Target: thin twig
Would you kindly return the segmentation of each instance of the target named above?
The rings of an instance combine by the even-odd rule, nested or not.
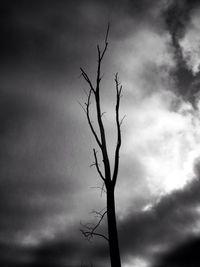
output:
[[[90,79],[88,75],[84,70],[83,68],[80,68],[81,72],[81,74],[85,80],[89,85],[91,90],[94,92],[95,92],[94,88]]]
[[[96,232],[96,230],[100,225],[102,221],[104,218],[104,217],[107,213],[107,211],[105,211],[102,213],[101,213],[104,209],[100,211],[98,211],[100,212],[96,211],[91,212],[94,213],[99,217],[99,221],[93,226],[89,226],[89,224],[85,224],[85,225],[81,223],[82,227],[88,230],[80,229],[81,232],[84,236],[85,237],[90,241],[93,237],[94,236],[99,236],[103,238],[108,241],[109,241],[108,237],[107,237],[103,234]]]

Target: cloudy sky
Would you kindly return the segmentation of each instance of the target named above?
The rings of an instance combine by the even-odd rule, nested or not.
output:
[[[122,129],[122,144],[119,176],[116,191],[116,204],[121,254],[123,267],[191,266],[191,259],[199,246],[200,220],[200,98],[199,90],[200,80],[200,4],[198,0],[73,0],[58,0],[24,1],[5,0],[0,3],[0,116],[1,120],[0,137],[0,196],[0,265],[8,267],[24,266],[71,267],[85,265],[98,267],[109,266],[108,249],[104,240],[95,239],[91,242],[86,242],[80,232],[80,223],[95,221],[92,210],[102,210],[105,206],[105,197],[99,189],[101,182],[94,169],[89,167],[93,161],[92,148],[96,146],[79,103],[84,103],[87,85],[80,75],[80,67],[84,67],[91,79],[95,77],[97,58],[96,44],[102,47],[108,20],[111,24],[108,50],[103,64],[102,103],[105,113],[104,120],[109,147],[109,153],[112,162],[115,143],[114,104],[115,97],[114,74],[118,71],[120,81],[123,86],[123,96],[121,104],[121,116],[126,115]]]

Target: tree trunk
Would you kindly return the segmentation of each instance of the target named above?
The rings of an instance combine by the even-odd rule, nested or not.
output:
[[[111,267],[121,267],[121,263],[119,247],[118,236],[116,219],[115,206],[114,190],[113,186],[108,189],[107,190],[107,214],[108,228],[109,246],[111,265]]]

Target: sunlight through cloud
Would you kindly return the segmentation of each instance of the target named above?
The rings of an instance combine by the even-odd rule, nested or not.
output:
[[[130,261],[130,262],[123,265],[123,267],[148,267],[150,266],[147,261],[138,257],[134,258]]]

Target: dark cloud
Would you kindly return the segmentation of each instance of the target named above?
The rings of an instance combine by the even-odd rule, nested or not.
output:
[[[74,195],[84,189],[83,172],[76,171],[84,165],[83,159],[80,163],[75,154],[84,154],[84,159],[88,162],[86,150],[81,147],[90,145],[88,139],[83,135],[84,130],[81,123],[76,121],[78,108],[72,112],[71,107],[77,93],[76,88],[79,67],[87,65],[89,70],[93,70],[95,50],[94,45],[101,40],[108,20],[111,20],[111,31],[110,36],[111,44],[122,40],[133,35],[142,28],[149,27],[160,33],[164,32],[163,22],[160,13],[159,1],[144,0],[140,1],[91,1],[69,1],[43,0],[38,2],[21,0],[0,1],[0,33],[1,37],[0,50],[0,67],[2,72],[0,94],[0,117],[1,121],[0,136],[0,180],[1,184],[0,191],[1,198],[0,207],[0,265],[8,267],[15,266],[66,266],[77,266],[82,260],[88,264],[92,262],[97,266],[107,266],[107,246],[100,241],[85,245],[79,236],[75,236],[79,229],[70,229],[63,233],[64,237],[53,236],[51,241],[41,241],[39,237],[41,233],[47,231],[51,220],[57,222],[59,216],[65,215],[61,220],[71,221],[71,212],[74,207]],[[162,244],[166,244],[167,248],[174,242],[181,240],[183,231],[188,231],[196,221],[197,216],[193,208],[199,204],[199,180],[195,180],[183,189],[164,197],[152,208],[143,212],[135,212],[135,207],[130,215],[119,222],[119,226],[122,256],[124,260],[128,256],[141,255],[152,256],[151,248],[156,247],[161,248]],[[197,1],[171,4],[165,12],[165,16],[168,30],[171,34],[177,65],[176,71],[172,74],[177,80],[178,87],[182,94],[188,98],[188,90],[194,95],[198,92],[199,79],[197,75],[196,81],[186,66],[180,51],[179,39],[184,35],[185,27],[189,21],[192,8],[196,5]],[[42,243],[36,243],[35,247],[27,245],[16,245],[25,237],[31,235]],[[156,67],[146,65],[145,79],[149,81],[157,71]],[[129,168],[122,169],[122,175],[133,177]],[[66,91],[65,96],[67,102],[63,103],[60,87]],[[58,223],[56,227],[58,232],[63,231]],[[138,176],[144,175],[138,166]],[[145,198],[142,203],[148,201],[149,196]],[[112,49],[110,49],[110,60],[112,57]],[[81,209],[81,203],[75,203]],[[142,206],[136,203],[133,207]],[[58,82],[61,76],[62,82]],[[156,83],[152,79],[151,84]]]
[[[111,20],[112,30],[110,37],[121,38],[140,28],[140,25],[158,20],[151,12],[158,4],[158,0],[153,3],[147,0],[139,1],[115,1],[93,1],[89,0],[85,1],[64,1],[62,0],[58,2],[54,0],[49,1],[43,0],[38,3],[31,1],[28,2],[23,0],[19,3],[15,0],[1,1],[0,32],[1,38],[0,51],[1,65],[15,64],[15,66],[35,64],[40,67],[53,68],[58,71],[64,68],[69,71],[77,62],[81,63],[81,58],[90,58],[93,45],[102,39],[102,34],[105,30],[108,20]]]
[[[71,180],[71,170],[66,165],[65,159],[70,160],[73,156],[71,152],[72,147],[69,148],[69,142],[73,143],[68,139],[72,136],[71,131],[75,134],[73,130],[72,122],[69,118],[65,120],[60,112],[55,110],[56,107],[41,99],[33,92],[21,90],[1,90],[0,111],[1,124],[0,137],[0,144],[1,148],[0,157],[0,181],[1,185],[0,190],[1,197],[0,210],[1,217],[0,224],[0,240],[10,240],[23,239],[24,235],[33,231],[40,233],[40,229],[47,222],[49,217],[54,217],[60,214],[62,215],[64,210],[70,210],[72,203],[68,203],[68,195],[72,196],[76,182]],[[66,122],[69,126],[69,129],[66,128]]]
[[[60,241],[58,242],[54,242],[45,244],[41,246],[34,251],[34,257],[33,262],[31,266],[65,266],[75,266],[78,262],[79,255],[80,253],[78,245],[73,241]],[[75,261],[73,264],[73,260]]]
[[[68,84],[72,79],[70,74],[74,61],[77,65],[76,79],[78,79],[78,70],[83,50],[80,41],[87,30],[82,22],[85,16],[81,14],[81,6],[73,1],[59,1],[42,1],[38,3],[31,2],[23,1],[2,1],[0,5],[0,32],[2,41],[0,45],[0,66],[2,74],[0,80],[0,117],[1,121],[0,136],[0,181],[1,185],[0,190],[1,195],[0,212],[0,240],[18,242],[23,242],[23,238],[30,235],[40,239],[40,233],[50,226],[52,220],[55,225],[57,217],[62,217],[64,212],[65,218],[59,219],[61,224],[66,218],[66,214],[72,210],[74,189],[78,178],[73,174],[76,163],[75,151],[81,151],[79,144],[81,137],[80,132],[74,124],[74,120],[71,115],[68,98],[73,88],[57,82],[56,73],[61,65],[65,64]],[[59,94],[50,93],[52,88],[58,92],[61,84],[67,90],[65,103]],[[49,68],[54,70],[51,72],[40,70]],[[73,16],[81,19],[72,19]],[[77,192],[81,189],[77,187]]]
[[[13,66],[17,67],[27,66],[31,67],[36,66],[40,69],[46,68],[57,72],[65,70],[70,72],[74,65],[77,67],[77,72],[79,66],[76,66],[77,61],[80,63],[82,57],[87,53],[89,58],[89,52],[88,48],[91,41],[91,35],[93,32],[93,26],[87,18],[83,11],[84,3],[77,1],[59,1],[59,4],[56,0],[48,1],[43,0],[36,4],[34,1],[22,1],[18,2],[13,0],[8,1],[3,1],[1,4],[0,32],[2,41],[0,47],[1,66],[13,67]],[[85,37],[87,33],[87,40]]]
[[[165,19],[166,27],[169,32],[171,36],[172,45],[174,50],[174,57],[176,61],[177,65],[175,69],[171,73],[174,78],[176,83],[177,93],[183,96],[184,99],[188,100],[195,105],[195,94],[193,89],[193,85],[199,79],[199,75],[196,77],[193,75],[192,70],[189,69],[183,55],[182,49],[179,42],[184,36],[188,25],[191,19],[191,14],[194,9],[200,6],[199,1],[193,0],[195,1],[183,0],[185,1],[176,0],[174,1],[168,1],[167,8],[163,10],[163,14]]]
[[[183,190],[178,190],[164,197],[151,209],[144,212],[131,213],[125,220],[119,221],[120,245],[122,258],[125,262],[129,257],[135,257],[148,258],[149,262],[155,262],[159,259],[165,264],[155,266],[167,266],[175,262],[180,263],[183,258],[192,262],[192,254],[197,256],[197,252],[199,241],[189,243],[186,245],[171,252],[162,254],[161,251],[170,251],[172,247],[191,238],[193,229],[198,218],[195,208],[199,205],[200,201],[199,195],[200,189],[200,184],[198,178],[185,187]],[[99,242],[95,239],[89,243],[83,239],[78,234],[78,228],[69,231],[63,232],[61,236],[49,241],[44,242],[38,246],[33,247],[25,246],[13,246],[2,244],[0,260],[9,263],[7,266],[21,266],[16,264],[21,261],[22,266],[32,267],[33,266],[76,266],[83,261],[88,264],[92,262],[96,266],[107,266],[108,256],[107,246],[105,242]],[[8,254],[15,255],[15,265],[9,265],[11,260],[6,258]],[[22,259],[27,259],[23,266]],[[188,253],[180,254],[182,250]],[[179,265],[182,266],[191,266],[189,265]],[[71,240],[71,234],[73,237]]]
[[[156,250],[165,250],[174,245],[188,238],[192,233],[198,219],[198,213],[196,209],[200,202],[199,194],[200,190],[200,184],[199,179],[196,179],[191,182],[182,190],[175,191],[168,195],[161,198],[159,202],[150,209],[146,211],[132,214],[119,224],[121,247],[122,252],[125,257],[132,255],[136,255],[138,256],[146,254],[146,256],[151,256],[155,253],[156,256]]]
[[[105,244],[98,245],[98,241],[96,245],[87,243],[80,239],[76,239],[74,236],[72,241],[69,238],[69,234],[67,231],[65,234],[65,238],[61,237],[55,239],[55,240],[43,242],[43,243],[37,246],[26,246],[0,243],[0,262],[1,266],[12,267],[22,266],[25,267],[37,267],[41,266],[54,267],[65,267],[69,266],[71,267],[80,266],[84,263],[86,266],[90,266],[92,263],[96,266],[109,266],[107,262],[108,259],[106,251],[107,250]]]
[[[193,266],[196,267],[200,265],[199,251],[200,245],[200,239],[196,237],[197,238],[191,238],[183,243],[176,247],[165,255],[162,256],[158,263],[153,266],[157,267],[189,267]]]
[[[199,5],[199,1],[197,0],[190,1],[188,0],[182,0],[184,1],[178,0],[174,0],[176,1],[168,1],[167,7],[163,12],[166,24],[166,26],[168,30],[171,35],[172,41],[172,43],[175,48],[176,52],[177,60],[181,60],[182,59],[182,55],[179,43],[179,40],[184,36],[186,29],[186,28],[190,21],[191,17],[191,13],[193,9],[198,7]]]
[[[45,108],[39,104],[36,98],[34,100],[34,96],[33,93],[31,98],[26,92],[22,91],[13,89],[14,90],[8,89],[1,89],[0,108],[0,119],[1,123],[0,136],[12,134],[15,130],[19,129],[24,123],[25,121],[30,120],[36,120],[46,115],[44,114],[48,112],[47,109],[45,112]]]
[[[50,267],[58,266],[62,267],[67,266],[75,266],[74,262],[70,263],[70,259],[77,256],[77,247],[75,243],[70,241],[66,242],[60,241],[61,242],[47,243],[42,245],[38,247],[31,247],[12,245],[2,243],[0,246],[1,250],[0,255],[0,262],[1,266],[14,267],[21,266],[28,267],[45,266]],[[69,260],[67,263],[67,258]],[[78,264],[78,259],[77,262]]]

